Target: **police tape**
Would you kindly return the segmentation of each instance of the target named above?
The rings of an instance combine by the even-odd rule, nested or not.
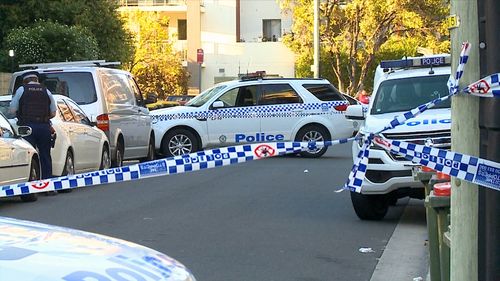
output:
[[[313,151],[324,147],[349,142],[356,138],[352,138],[321,142],[288,142],[258,143],[243,145],[225,147],[201,151],[189,154],[167,158],[121,167],[53,178],[3,186],[0,187],[0,197],[8,197],[43,192],[64,190],[120,182],[129,181],[153,177],[176,174],[230,165],[271,157],[308,151]]]
[[[463,92],[477,96],[484,97],[500,97],[500,86],[499,73],[496,73],[483,78],[471,84],[464,89]]]
[[[400,155],[414,163],[422,165],[451,176],[486,187],[500,191],[500,163],[495,162],[476,157],[431,147],[427,146],[410,143],[402,141],[391,140],[381,137],[374,137],[374,143],[385,149],[391,153]]]

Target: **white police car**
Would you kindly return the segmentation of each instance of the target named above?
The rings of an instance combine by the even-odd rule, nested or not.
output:
[[[63,280],[70,281],[91,280],[102,281],[135,280],[196,281],[195,277],[183,264],[164,254],[143,246],[126,241],[102,235],[56,226],[4,217],[0,217],[0,280],[32,281],[39,280]]]
[[[434,55],[436,56],[418,57],[394,61],[383,61],[377,68],[374,83],[374,93],[366,112],[358,105],[350,106],[347,111],[346,116],[351,119],[364,120],[361,131],[370,132],[376,132],[387,126],[394,117],[435,99],[448,95],[447,82],[451,71],[449,55]],[[413,164],[402,157],[388,153],[383,148],[373,145],[370,151],[369,160],[365,179],[362,186],[361,193],[351,192],[351,200],[355,211],[359,218],[375,220],[382,219],[385,215],[390,204],[403,197],[424,198],[424,192],[422,183],[414,180],[412,173]],[[426,111],[415,118],[409,120],[404,124],[383,133],[386,138],[433,146],[438,148],[447,149],[451,148],[451,118],[450,99]],[[362,144],[354,141],[353,146],[353,159],[357,156]]]
[[[157,151],[166,156],[175,156],[190,153],[208,147],[214,147],[259,142],[292,141],[322,141],[350,137],[354,130],[352,122],[343,117],[348,103],[339,91],[326,80],[322,79],[295,79],[252,77],[218,84],[195,97],[183,106],[174,107],[156,110],[151,112],[153,127],[155,134]],[[304,157],[319,157],[325,153],[328,148],[324,147],[301,153]]]

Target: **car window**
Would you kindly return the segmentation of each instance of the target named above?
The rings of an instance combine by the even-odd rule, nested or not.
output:
[[[317,98],[322,101],[339,101],[344,100],[341,93],[332,85],[330,84],[302,84],[303,87]]]
[[[44,84],[50,91],[53,95],[61,95],[69,97],[79,104],[90,104],[97,101],[97,94],[92,74],[88,72],[59,72],[55,73],[40,73],[40,83]],[[15,89],[22,84],[20,84],[14,87]],[[17,78],[15,83],[18,83]]]
[[[245,86],[241,87],[238,87],[230,90],[225,93],[217,99],[224,102],[225,107],[238,107],[251,106],[256,105],[257,99],[257,86]]]
[[[7,138],[11,138],[15,137],[15,134],[8,120],[1,114],[0,115],[0,137]]]
[[[374,98],[371,114],[380,114],[393,112],[406,111],[415,108],[432,100],[446,96],[449,94],[447,83],[449,76],[443,75],[438,76],[416,77],[387,80],[381,83]],[[434,108],[448,108],[452,105],[449,99],[436,105]]]
[[[59,110],[61,116],[64,121],[69,122],[75,122],[75,118],[73,115],[73,114],[70,109],[64,101],[60,100],[57,101],[57,106]]]
[[[224,85],[218,85],[204,91],[200,94],[186,103],[186,106],[200,107],[201,106],[211,99],[221,91],[228,86]]]
[[[90,121],[84,112],[77,104],[70,100],[66,100],[67,105],[71,108],[72,111],[75,118],[75,122],[83,124],[90,125]]]
[[[299,103],[303,102],[301,98],[290,85],[286,84],[267,84],[262,86],[262,93],[258,104],[268,105],[266,104],[282,104]]]
[[[135,97],[128,83],[128,79],[126,75],[119,73],[104,73],[101,77],[101,82],[102,82],[106,100],[110,104],[120,104],[135,105]]]
[[[0,112],[4,114],[6,118],[15,118],[15,114],[10,113],[9,109],[10,105],[10,100],[6,101],[0,101]]]
[[[132,77],[128,77],[128,79],[129,85],[135,97],[136,101],[138,105],[142,105],[144,104],[142,95],[139,88],[136,83],[134,79]]]

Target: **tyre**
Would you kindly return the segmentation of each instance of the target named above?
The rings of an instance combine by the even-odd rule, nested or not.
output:
[[[295,141],[306,142],[313,141],[318,142],[322,142],[330,139],[329,132],[328,134],[327,130],[319,126],[313,125],[309,125],[299,130],[295,138]],[[324,146],[324,147],[320,149],[318,148],[306,151],[300,152],[300,155],[307,158],[317,158],[322,156],[326,152],[328,147]]]
[[[140,161],[142,162],[153,161],[155,158],[155,151],[154,138],[151,137],[149,143],[148,148],[148,152],[147,156],[141,159]]]
[[[99,169],[102,170],[109,169],[111,166],[111,160],[108,146],[106,145],[103,146],[103,147],[101,159],[101,163]]]
[[[74,162],[74,158],[72,153],[69,149],[67,152],[65,163],[65,165],[63,169],[62,176],[72,175],[75,174]],[[61,190],[57,190],[58,193],[68,193],[72,192],[72,189],[65,189]]]
[[[199,149],[199,145],[197,140],[194,134],[187,130],[183,129],[177,129],[167,133],[164,138],[162,144],[162,152],[165,156],[169,157],[192,153]]]
[[[351,201],[355,211],[358,217],[362,220],[380,220],[384,218],[388,210],[389,202],[385,195],[366,195],[359,193],[351,192]]]
[[[120,167],[124,164],[123,163],[124,147],[122,143],[118,141],[115,154],[115,158],[112,161],[112,167]]]
[[[33,159],[31,160],[29,180],[30,181],[40,180],[41,170],[40,172],[40,167],[39,163],[37,159]],[[24,202],[32,202],[37,201],[37,194],[33,193],[33,194],[20,195],[21,200]]]

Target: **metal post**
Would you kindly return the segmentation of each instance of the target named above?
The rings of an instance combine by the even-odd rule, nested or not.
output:
[[[490,281],[495,281],[500,280],[500,243],[498,239],[500,232],[500,192],[494,190],[483,188],[479,188],[478,227],[478,233],[479,237],[478,246],[478,275],[479,280]],[[498,47],[500,47],[500,34],[498,34],[498,27],[500,24],[500,7],[496,0],[478,0],[479,24],[480,60],[480,78],[500,71],[500,58],[497,53]],[[497,98],[480,98],[479,111],[480,147],[480,157],[500,163],[500,148],[498,142],[500,139],[500,115],[497,110],[500,106],[500,100]]]
[[[313,49],[314,47],[314,63],[313,68],[314,78],[319,78],[319,63],[320,59],[319,28],[319,1],[321,0],[314,0],[314,29],[313,34],[314,44]]]
[[[478,281],[477,251],[478,235],[477,231],[478,219],[478,185],[452,178],[451,205],[451,240],[450,277],[451,281]],[[479,59],[477,5],[476,1],[451,0],[451,15],[457,15],[460,23],[458,28],[451,30],[451,42],[453,75],[458,63],[462,42],[467,41],[472,44],[468,62],[459,86],[461,90],[467,85],[479,79]],[[457,95],[452,98],[452,151],[475,156],[479,156],[479,128],[478,121],[479,101],[477,97],[465,95]]]
[[[202,64],[200,63],[198,63],[199,67],[198,70],[199,68],[198,77],[199,82],[198,85],[198,90],[200,94],[202,92],[201,88],[202,82]]]
[[[11,67],[11,73],[15,72],[14,71],[14,57],[15,55],[14,50],[10,49],[12,50],[9,50],[9,54]]]

